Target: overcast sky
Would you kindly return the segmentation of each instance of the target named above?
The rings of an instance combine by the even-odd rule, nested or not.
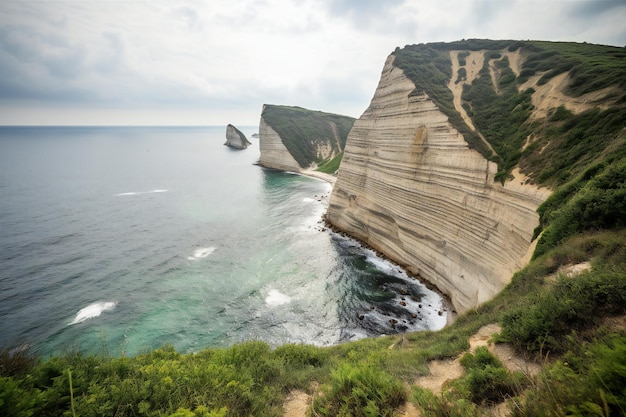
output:
[[[386,57],[398,46],[427,42],[459,40],[465,38],[530,39],[587,42],[621,46],[626,45],[626,0],[178,0],[123,1],[119,0],[0,0],[0,124],[161,125],[257,125],[263,103],[293,105],[359,117],[368,105],[378,81]]]

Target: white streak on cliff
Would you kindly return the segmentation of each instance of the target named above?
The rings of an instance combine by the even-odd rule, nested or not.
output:
[[[469,147],[460,133],[452,127],[447,118],[426,95],[409,96],[416,86],[395,66],[391,55],[386,61],[379,84],[369,107],[355,123],[349,135],[337,181],[331,196],[327,217],[329,222],[380,251],[395,261],[434,284],[449,297],[459,313],[473,308],[490,299],[508,283],[513,273],[523,266],[523,260],[530,247],[533,231],[538,223],[537,207],[549,195],[549,191],[515,181],[502,185],[493,181],[497,166]]]

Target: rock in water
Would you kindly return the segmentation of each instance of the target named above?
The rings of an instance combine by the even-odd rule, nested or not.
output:
[[[226,130],[226,142],[223,144],[232,148],[241,149],[245,149],[251,144],[246,137],[241,131],[231,124],[228,124]]]

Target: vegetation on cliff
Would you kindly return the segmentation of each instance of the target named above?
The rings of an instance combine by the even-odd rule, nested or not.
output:
[[[512,167],[517,165],[538,184],[556,187],[570,180],[572,176],[585,170],[587,164],[596,159],[603,160],[607,153],[626,149],[622,132],[626,124],[626,48],[576,43],[556,42],[489,40],[474,39],[455,42],[411,45],[395,51],[394,65],[402,69],[416,86],[414,94],[426,93],[449,118],[452,125],[463,134],[468,144],[489,159],[499,163],[499,179],[506,179]],[[553,108],[548,118],[537,120],[530,117],[534,107],[531,98],[535,90],[531,87],[521,88],[533,76],[540,76],[535,85],[540,87],[564,72],[570,78],[563,92],[573,98],[604,89],[610,89],[602,99],[603,108],[597,106],[576,115],[562,107]],[[453,74],[450,51],[464,51],[458,56],[463,70],[468,51],[481,51],[486,58],[474,83],[464,86],[463,104],[478,131],[473,131],[465,122],[454,106],[452,93],[447,86],[452,77],[465,78],[465,73]],[[518,52],[523,59],[519,74],[515,75],[505,52]],[[477,134],[482,134],[496,152],[495,156]],[[491,64],[495,67],[493,79],[490,73]],[[526,142],[532,133],[532,141]]]
[[[556,192],[539,209],[541,220],[535,236],[542,233],[535,256],[539,256],[569,237],[584,231],[624,228],[626,220],[626,94],[626,48],[578,43],[471,39],[456,42],[412,45],[395,51],[395,64],[417,85],[413,94],[427,93],[448,117],[453,126],[463,134],[469,145],[500,165],[496,179],[503,181],[509,178],[511,169],[516,166],[534,183],[552,188]],[[589,98],[587,108],[575,114],[562,104],[548,109],[546,117],[530,117],[535,109],[532,98],[535,90],[557,76],[566,73],[568,80],[562,91],[565,100],[600,91],[600,95]],[[484,62],[475,81],[463,87],[463,106],[478,131],[471,130],[454,106],[452,93],[448,87],[451,77],[466,78],[466,73],[452,74],[451,51],[460,51],[458,58],[463,70],[470,51],[480,51],[484,56]],[[506,52],[517,52],[523,61],[518,75],[513,71]],[[495,151],[495,156],[477,134],[482,134]],[[531,77],[538,77],[532,87],[524,87]]]
[[[330,172],[329,167],[338,167],[348,134],[354,123],[355,119],[351,117],[318,111],[314,111],[298,107],[270,105],[265,105],[261,117],[280,137],[283,143],[289,152],[302,168],[308,168],[314,163],[318,165],[327,165],[325,172]],[[336,157],[340,158],[329,164]]]

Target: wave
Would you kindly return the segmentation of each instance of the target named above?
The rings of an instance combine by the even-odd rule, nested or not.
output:
[[[103,312],[111,310],[115,308],[117,304],[116,302],[108,301],[106,302],[100,301],[91,304],[79,310],[74,319],[69,325],[77,324],[96,317],[100,316]]]
[[[291,297],[275,289],[270,289],[268,295],[265,299],[266,304],[273,306],[277,306],[289,303],[291,302]]]
[[[130,196],[146,194],[159,193],[164,193],[168,191],[169,190],[163,189],[153,189],[155,190],[145,191],[141,191],[135,192],[133,191],[129,192],[125,192],[117,194],[113,196],[119,197],[126,196]]]
[[[210,255],[216,250],[216,247],[208,247],[204,248],[200,248],[195,250],[192,256],[187,257],[188,260],[196,260],[208,257]]]

